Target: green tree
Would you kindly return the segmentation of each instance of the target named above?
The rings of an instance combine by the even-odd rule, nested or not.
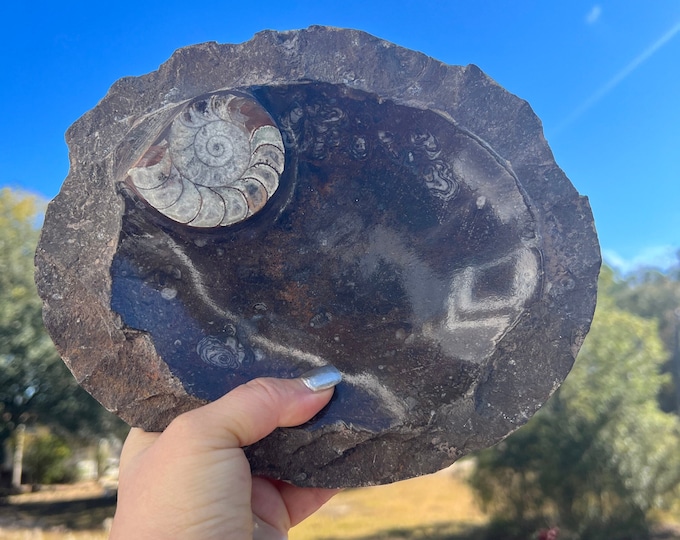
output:
[[[72,479],[74,471],[69,471],[67,460],[71,457],[72,453],[70,448],[64,439],[43,428],[31,434],[26,437],[26,448],[24,456],[24,471],[31,484],[44,484],[63,483]]]
[[[643,269],[614,285],[611,292],[619,307],[648,319],[652,319],[658,321],[660,337],[671,355],[663,370],[673,375],[662,388],[659,398],[662,408],[667,411],[674,411],[680,416],[680,252],[678,252],[679,261],[676,265],[663,272],[656,269]]]
[[[51,425],[56,432],[83,437],[96,436],[114,429],[120,429],[121,423],[106,411],[78,385],[59,357],[42,324],[41,305],[34,283],[33,257],[38,238],[39,201],[34,197],[22,195],[5,188],[0,190],[0,447],[18,423]]]
[[[648,531],[649,510],[662,507],[679,494],[680,476],[680,422],[677,416],[663,412],[658,408],[657,393],[667,377],[659,372],[667,356],[659,338],[656,323],[619,309],[607,293],[613,285],[612,273],[605,269],[594,323],[574,368],[561,389],[527,425],[498,446],[480,454],[476,471],[471,480],[483,503],[494,515],[504,538],[528,538],[539,527],[558,526],[563,530],[560,538],[607,539],[644,538]]]

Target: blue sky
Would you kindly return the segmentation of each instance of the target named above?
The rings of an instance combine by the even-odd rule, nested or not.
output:
[[[179,47],[206,41],[239,43],[263,29],[289,30],[320,24],[360,29],[451,64],[476,64],[508,90],[527,100],[543,121],[545,132],[557,161],[580,192],[590,197],[605,258],[625,271],[637,264],[669,265],[680,246],[680,3],[675,0],[633,1],[629,0],[548,2],[535,0],[468,2],[416,0],[272,1],[155,2],[20,2],[5,0],[0,10],[3,27],[0,37],[0,186],[19,188],[50,198],[56,194],[69,169],[64,134],[69,125],[98,102],[117,78],[153,71]]]

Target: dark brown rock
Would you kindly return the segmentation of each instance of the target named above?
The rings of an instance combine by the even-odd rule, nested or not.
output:
[[[354,486],[390,482],[438,470],[471,451],[493,444],[526,422],[563,381],[588,330],[593,313],[600,257],[590,209],[555,163],[530,105],[501,88],[474,66],[450,66],[358,31],[314,27],[300,32],[263,32],[241,45],[203,44],[180,49],[156,73],[117,81],[102,102],[68,129],[71,170],[58,197],[49,205],[35,263],[46,326],[77,380],[108,408],[133,425],[160,431],[178,414],[215,398],[256,376],[294,377],[316,365],[333,363],[345,376],[329,406],[305,426],[280,430],[247,450],[254,472],[309,486]],[[255,158],[240,151],[245,143]]]

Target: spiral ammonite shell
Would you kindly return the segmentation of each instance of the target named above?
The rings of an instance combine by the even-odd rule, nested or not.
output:
[[[278,188],[280,176],[284,169],[284,147],[281,135],[272,118],[262,106],[249,96],[233,92],[219,92],[200,97],[185,105],[129,171],[127,180],[137,194],[163,215],[177,222],[198,228],[212,228],[231,225],[242,221],[259,211]]]

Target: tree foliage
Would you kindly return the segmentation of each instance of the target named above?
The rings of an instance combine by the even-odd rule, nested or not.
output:
[[[680,416],[680,252],[678,252],[678,264],[664,272],[654,269],[643,269],[613,285],[613,294],[617,305],[621,308],[641,316],[658,322],[660,336],[670,354],[669,359],[662,369],[672,375],[662,388],[659,397],[662,408],[667,411],[673,411]]]
[[[643,538],[647,532],[649,510],[661,507],[673,497],[679,495],[680,475],[680,421],[677,416],[665,413],[658,407],[657,395],[668,376],[660,373],[667,354],[659,337],[656,323],[620,309],[608,293],[613,288],[612,273],[605,270],[594,322],[574,368],[561,389],[527,425],[495,448],[481,453],[472,482],[483,503],[504,527],[502,538],[526,538],[539,527],[558,526],[562,531],[560,538]]]
[[[26,436],[26,447],[24,455],[24,472],[31,484],[43,484],[64,483],[73,479],[73,472],[69,471],[68,460],[72,454],[71,450],[65,440],[45,429],[41,429]]]
[[[78,385],[59,357],[42,324],[41,305],[34,282],[33,258],[38,239],[39,202],[36,198],[19,194],[5,188],[0,191],[0,445],[18,423],[51,425],[58,433],[82,436],[95,436],[115,428],[120,429],[121,423],[108,413]]]

